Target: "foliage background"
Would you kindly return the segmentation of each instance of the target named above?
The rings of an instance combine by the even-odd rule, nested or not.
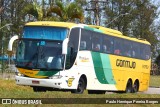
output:
[[[152,50],[153,56],[156,56],[157,52],[159,52],[159,43],[157,37],[159,37],[160,25],[158,24],[159,20],[159,10],[160,3],[156,0],[0,0],[0,26],[2,27],[8,23],[12,23],[13,25],[9,27],[5,27],[2,29],[0,29],[0,48],[3,44],[5,55],[7,52],[7,45],[9,40],[12,36],[16,34],[22,37],[22,31],[24,24],[30,21],[40,21],[44,20],[49,21],[66,21],[78,23],[91,24],[96,24],[97,18],[99,25],[115,29],[121,31],[124,35],[139,38],[143,38],[149,41],[152,45]],[[2,39],[4,37],[4,42],[2,45]],[[3,54],[1,50],[0,55]],[[128,15],[122,15],[127,14]]]

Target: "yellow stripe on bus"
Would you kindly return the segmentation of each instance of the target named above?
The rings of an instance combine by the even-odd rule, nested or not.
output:
[[[31,77],[42,78],[48,77],[46,76],[38,76],[35,74],[38,74],[39,70],[36,70],[32,71],[34,70],[29,70],[21,68],[18,68],[18,71],[24,75]]]

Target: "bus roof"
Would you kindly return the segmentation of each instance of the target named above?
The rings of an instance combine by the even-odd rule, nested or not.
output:
[[[66,22],[61,22],[47,21],[37,21],[35,22],[30,22],[25,24],[25,26],[51,26],[62,27],[71,28],[76,25],[78,24],[74,23]]]
[[[84,29],[87,29],[92,30],[96,32],[99,32],[113,36],[126,39],[133,41],[135,41],[147,44],[151,45],[150,44],[150,43],[144,39],[141,38],[141,39],[134,38],[126,36],[123,35],[120,31],[108,28],[107,28],[100,26],[93,25],[79,24],[68,22],[62,22],[46,21],[35,21],[37,22],[32,22],[26,23],[25,27],[26,26],[48,26],[63,27],[68,28],[70,29],[74,27],[84,27]]]
[[[95,28],[100,30],[105,34],[112,35],[112,36],[126,39],[133,41],[135,41],[147,44],[151,45],[146,39],[140,38],[131,37],[123,35],[120,31],[108,28],[107,28],[100,26],[93,25],[89,25],[89,27]]]

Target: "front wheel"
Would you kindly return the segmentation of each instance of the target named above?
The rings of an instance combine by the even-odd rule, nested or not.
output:
[[[85,80],[82,78],[81,77],[78,83],[78,86],[76,90],[72,90],[71,93],[82,94],[84,92],[86,85]]]

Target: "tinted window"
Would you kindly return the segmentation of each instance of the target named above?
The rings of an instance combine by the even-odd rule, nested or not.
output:
[[[113,38],[109,36],[105,35],[101,35],[103,36],[102,39],[103,37],[102,44],[102,52],[107,53],[113,53]]]
[[[17,53],[17,61],[16,66],[19,67],[30,69],[37,69],[46,70],[61,69],[63,68],[63,64],[62,47],[62,41],[50,41],[46,40],[24,39],[20,39],[19,42]]]
[[[150,57],[150,46],[143,44],[142,43],[140,47],[141,49],[141,59],[148,60]]]
[[[140,43],[132,42],[132,57],[136,58],[140,58]]]
[[[81,32],[81,39],[80,46],[80,50],[91,50],[91,38],[92,32],[88,30],[82,29]]]
[[[119,38],[114,38],[114,54],[118,55],[122,55],[123,50],[123,46],[122,43],[123,45],[123,40]]]
[[[123,39],[122,46],[123,47],[122,50],[122,54],[123,56],[132,57],[132,48],[131,50],[132,45],[131,41],[128,41]]]
[[[76,58],[78,50],[79,39],[79,35],[80,29],[78,28],[73,28],[71,31],[69,38],[68,48],[68,52],[66,62],[66,68],[70,68],[73,64]]]
[[[94,33],[92,37],[92,50],[95,51],[101,51],[101,35],[98,33]]]
[[[136,42],[112,36],[100,33],[91,31],[89,30],[82,29],[80,46],[80,50],[90,50],[98,52],[113,54],[122,56],[135,58],[139,59],[143,59],[146,60],[150,58],[150,46],[148,45]]]
[[[42,26],[25,26],[24,29],[24,33],[23,38],[27,38],[38,39],[43,39],[58,40],[63,40],[65,39],[67,35],[67,31],[69,31],[65,28],[56,27]]]

